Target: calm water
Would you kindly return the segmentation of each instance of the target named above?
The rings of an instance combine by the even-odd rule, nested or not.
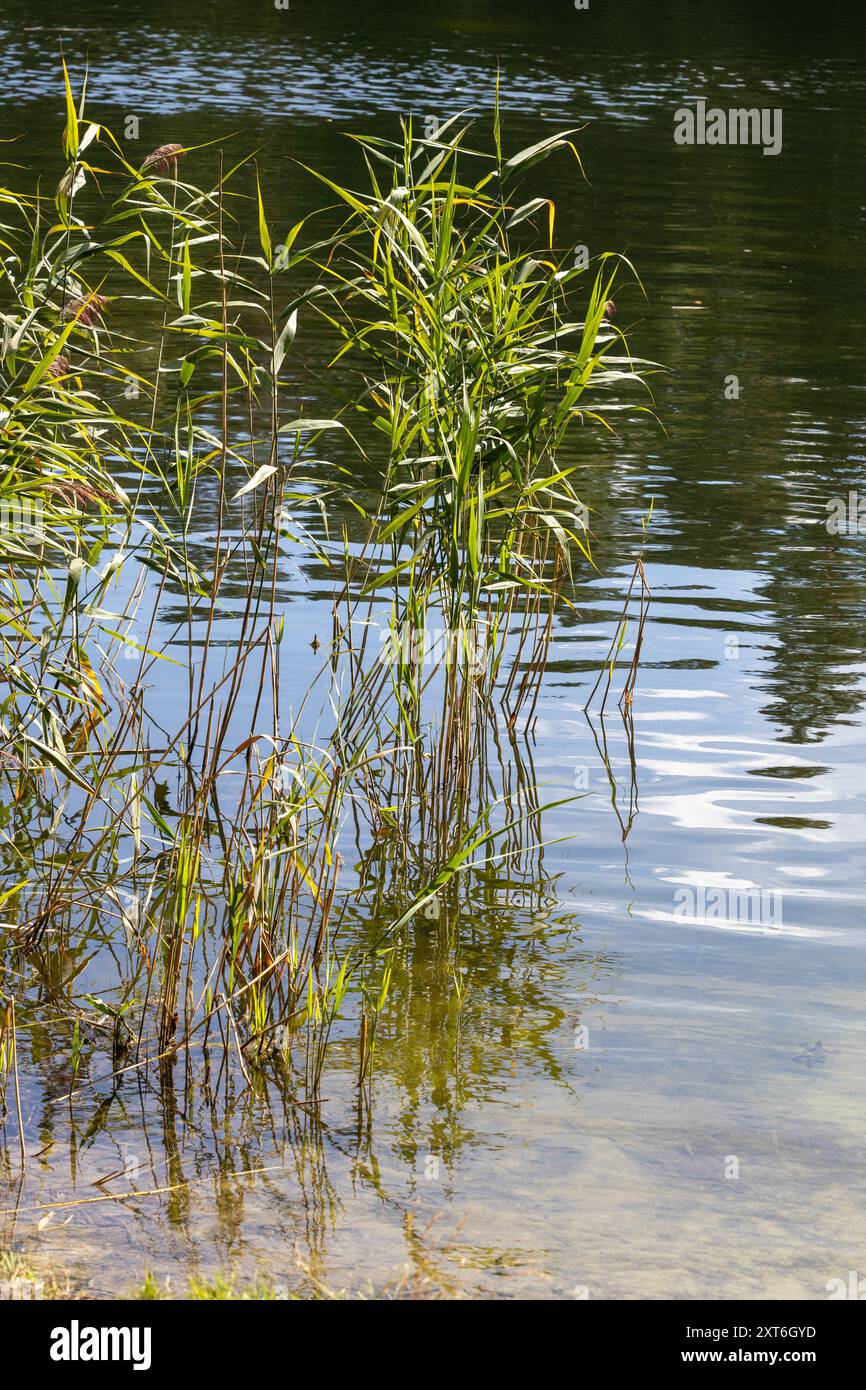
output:
[[[139,114],[142,153],[169,139],[194,144],[239,131],[234,148],[258,147],[277,222],[290,227],[317,197],[295,159],[350,182],[359,172],[343,128],[393,135],[399,114],[445,118],[464,106],[488,111],[498,61],[508,142],[515,150],[565,126],[586,126],[578,138],[590,183],[565,162],[545,169],[557,206],[557,241],[626,252],[646,285],[617,293],[618,316],[636,351],[668,368],[652,381],[659,424],[636,417],[616,439],[578,439],[603,576],[578,580],[578,610],[559,625],[533,740],[521,751],[546,801],[587,793],[546,817],[542,883],[531,891],[515,878],[470,879],[457,921],[412,923],[401,949],[382,1031],[370,1123],[359,1128],[353,1102],[354,1047],[338,1043],[325,1081],[321,1128],[225,1081],[187,1091],[183,1064],[113,1087],[97,1080],[70,1110],[68,1046],[40,1029],[21,1047],[31,1165],[24,1186],[0,1180],[0,1241],[62,1266],[90,1293],[124,1293],[148,1267],[181,1290],[189,1273],[260,1272],[289,1289],[310,1287],[296,1259],[331,1288],[387,1288],[407,1265],[446,1291],[503,1296],[823,1297],[827,1281],[866,1268],[866,1179],[863,1174],[866,776],[865,538],[827,534],[827,502],[865,485],[866,393],[862,372],[864,192],[863,20],[853,6],[824,31],[801,31],[788,6],[610,3],[440,4],[412,17],[388,2],[370,14],[344,0],[189,8],[91,3],[86,11],[7,0],[0,24],[1,136],[24,136],[14,157],[56,165],[63,106],[58,43],[76,70],[90,53],[90,110],[115,128]],[[590,723],[582,711],[610,641],[650,503],[654,510],[644,550],[652,600],[635,703],[633,755],[616,710]],[[701,96],[718,105],[782,107],[785,148],[775,159],[754,148],[677,148],[673,111]],[[287,648],[286,690],[302,691],[315,666],[309,638],[330,625],[326,577],[308,564],[285,567],[280,596],[294,641]],[[317,414],[334,403],[314,339],[300,332],[297,398]],[[94,1182],[134,1156],[138,1186],[173,1190],[150,1198],[59,1207],[103,1192]],[[712,912],[717,891],[762,913]],[[463,978],[463,1006],[454,1007],[454,971]],[[213,169],[214,149],[190,157]],[[57,1216],[38,1231],[47,1203]]]

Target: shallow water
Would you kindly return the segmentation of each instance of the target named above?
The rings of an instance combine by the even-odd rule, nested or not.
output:
[[[326,1075],[320,1125],[221,1076],[187,1090],[183,1060],[112,1088],[96,1060],[73,1112],[67,1044],[38,1028],[22,1046],[25,1130],[32,1158],[24,1182],[0,1180],[1,1236],[97,1295],[124,1293],[149,1269],[182,1290],[189,1273],[264,1274],[282,1288],[389,1289],[409,1265],[422,1288],[510,1297],[825,1297],[827,1281],[866,1267],[866,1186],[861,1159],[864,1100],[864,767],[864,536],[827,534],[827,503],[862,485],[866,415],[863,360],[862,20],[854,9],[825,32],[800,33],[787,7],[652,5],[593,6],[444,3],[424,17],[381,5],[372,16],[340,0],[273,13],[235,4],[184,13],[158,3],[140,21],[126,6],[94,0],[84,32],[58,17],[70,62],[90,48],[90,105],[114,125],[139,112],[143,148],[240,130],[242,147],[264,142],[261,165],[288,227],[315,197],[294,158],[350,181],[358,169],[338,132],[348,126],[392,134],[399,114],[447,116],[460,106],[489,107],[498,60],[508,141],[517,149],[564,125],[587,125],[578,138],[590,184],[571,165],[545,166],[557,204],[557,238],[627,252],[648,290],[617,293],[618,315],[636,351],[669,369],[652,383],[660,421],[632,420],[616,440],[579,440],[602,577],[578,579],[577,609],[559,624],[532,741],[523,751],[545,802],[579,795],[546,815],[543,875],[469,881],[456,920],[410,924],[380,1034],[372,1110],[359,1124],[354,1098],[355,1047],[337,1041]],[[4,99],[0,135],[25,135],[20,155],[55,162],[62,109],[52,12],[10,2],[0,24]],[[635,701],[633,755],[615,707],[589,721],[583,708],[608,649],[651,501],[644,555],[652,598]],[[785,148],[775,159],[754,148],[677,148],[672,113],[701,94],[721,104],[782,106]],[[309,637],[330,623],[326,576],[305,563],[280,577],[288,631],[285,689],[302,691],[314,666]],[[299,403],[329,405],[314,342],[300,336]],[[62,1206],[122,1190],[93,1184],[125,1164],[151,1196]],[[740,378],[740,399],[724,398],[729,375]]]

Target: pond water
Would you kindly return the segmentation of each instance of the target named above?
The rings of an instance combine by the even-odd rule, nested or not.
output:
[[[89,110],[114,128],[139,115],[142,151],[170,140],[196,145],[238,132],[233,148],[257,147],[275,224],[292,225],[317,196],[298,159],[350,184],[359,166],[344,129],[394,135],[400,114],[444,119],[463,107],[489,113],[498,63],[506,141],[514,150],[573,126],[589,182],[568,162],[544,166],[561,240],[627,253],[646,287],[617,293],[617,316],[637,353],[666,367],[652,382],[658,420],[634,417],[614,439],[588,431],[575,445],[596,519],[598,575],[578,575],[575,607],[558,622],[534,731],[520,752],[546,803],[576,796],[544,816],[545,849],[529,877],[469,878],[456,920],[407,927],[380,1033],[370,1114],[357,1116],[354,1049],[337,1042],[325,1073],[320,1120],[224,1079],[188,1086],[183,1061],[113,1086],[97,1064],[72,1108],[68,1043],[39,1027],[20,1045],[25,1125],[31,1154],[25,1181],[0,1178],[0,1237],[97,1296],[124,1294],[149,1270],[181,1291],[190,1274],[262,1275],[282,1289],[412,1290],[503,1297],[826,1297],[827,1282],[866,1268],[866,1179],[863,1166],[866,898],[866,540],[827,531],[828,505],[862,486],[866,439],[864,374],[863,18],[854,6],[802,32],[789,6],[646,4],[443,3],[409,14],[391,1],[366,10],[343,0],[190,8],[93,2],[85,10],[7,0],[0,23],[0,137],[22,137],[13,158],[55,166],[63,107],[59,45],[75,72],[90,54]],[[583,709],[605,659],[641,543],[651,595],[632,721]],[[677,146],[673,113],[701,96],[718,105],[783,109],[784,148]],[[303,691],[315,665],[310,638],[330,625],[331,584],[304,561],[281,575],[287,693]],[[335,388],[302,328],[297,396],[314,415],[332,409]],[[166,1190],[120,1203],[97,1183],[135,1156],[135,1187]]]

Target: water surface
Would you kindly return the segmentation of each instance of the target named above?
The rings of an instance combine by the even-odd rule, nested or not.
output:
[[[292,225],[317,197],[297,159],[348,182],[361,176],[344,128],[393,135],[400,114],[443,119],[462,107],[489,112],[498,63],[507,141],[515,149],[574,125],[589,182],[570,163],[544,167],[557,206],[557,241],[624,251],[638,268],[648,297],[624,287],[616,311],[636,351],[668,368],[652,382],[658,423],[634,417],[615,439],[577,439],[601,573],[578,575],[576,608],[559,622],[533,736],[520,751],[546,802],[581,794],[545,817],[546,848],[527,873],[470,878],[453,920],[412,922],[402,942],[380,1038],[371,1115],[356,1114],[353,1043],[335,1043],[319,1119],[224,1076],[188,1088],[183,1060],[112,1086],[105,1058],[92,1058],[86,1087],[71,1108],[68,1038],[37,1027],[21,1045],[26,1130],[33,1159],[22,1186],[11,1161],[0,1180],[1,1240],[67,1269],[78,1287],[99,1296],[126,1292],[148,1268],[180,1290],[191,1273],[263,1274],[284,1290],[412,1288],[507,1297],[813,1297],[866,1262],[866,1181],[863,1176],[866,751],[864,728],[864,537],[827,534],[827,503],[862,484],[866,421],[862,360],[864,225],[862,19],[855,7],[834,10],[835,23],[800,30],[788,6],[612,5],[440,4],[422,15],[385,3],[369,13],[343,0],[185,9],[94,1],[85,12],[8,0],[0,25],[1,131],[22,161],[56,166],[63,103],[58,44],[77,73],[89,53],[91,110],[117,128],[130,113],[141,117],[141,153],[169,139],[195,144],[240,131],[234,146],[257,146],[276,224]],[[584,714],[641,543],[652,597],[631,730],[612,707],[603,723]],[[673,141],[674,110],[700,96],[722,105],[782,107],[785,148],[775,159],[754,148],[680,149]],[[328,576],[304,560],[279,577],[287,627],[285,689],[301,693],[315,665],[309,638],[330,625]],[[297,399],[315,414],[331,408],[340,385],[323,376],[322,349],[300,331]],[[133,1157],[136,1187],[169,1189],[146,1198],[61,1206],[122,1189],[93,1185]],[[705,910],[717,892],[767,911],[724,916]]]

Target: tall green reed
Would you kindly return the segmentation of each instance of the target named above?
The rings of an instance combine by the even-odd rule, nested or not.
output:
[[[519,193],[524,174],[555,152],[573,153],[569,132],[505,158],[497,111],[489,154],[468,146],[470,124],[456,120],[420,140],[406,122],[399,143],[358,137],[370,186],[359,194],[325,180],[347,215],[308,246],[299,222],[277,247],[259,177],[245,158],[227,168],[222,150],[210,187],[184,180],[196,152],[165,145],[136,168],[107,128],[88,119],[64,69],[66,170],[54,197],[3,188],[0,538],[6,569],[0,584],[0,774],[8,816],[0,832],[6,989],[31,978],[72,1028],[77,1076],[82,1036],[109,1050],[114,1073],[217,1047],[252,1087],[264,1067],[304,1096],[315,1096],[336,1022],[351,992],[359,1019],[358,1095],[369,1091],[378,1020],[388,1001],[393,943],[418,912],[432,919],[470,874],[499,862],[539,864],[542,808],[521,734],[533,721],[555,616],[576,562],[592,564],[589,520],[566,449],[571,431],[593,420],[604,425],[642,378],[606,308],[620,263],[604,255],[591,273],[554,250],[555,210],[551,201]],[[290,709],[281,691],[285,633],[277,583],[286,545],[301,546],[334,576],[333,623],[314,686]],[[284,401],[299,313],[315,310],[358,380],[338,419],[287,418]],[[367,539],[356,548],[316,538],[304,517],[327,514],[339,473],[310,468],[310,448],[339,431],[381,468],[380,498],[366,516]],[[112,945],[118,979],[101,997],[79,990],[61,962],[89,942]],[[185,667],[186,705],[166,729],[154,690],[167,663]],[[368,907],[377,925],[353,956],[341,937],[346,913]],[[361,859],[350,889],[341,878],[348,822]]]

